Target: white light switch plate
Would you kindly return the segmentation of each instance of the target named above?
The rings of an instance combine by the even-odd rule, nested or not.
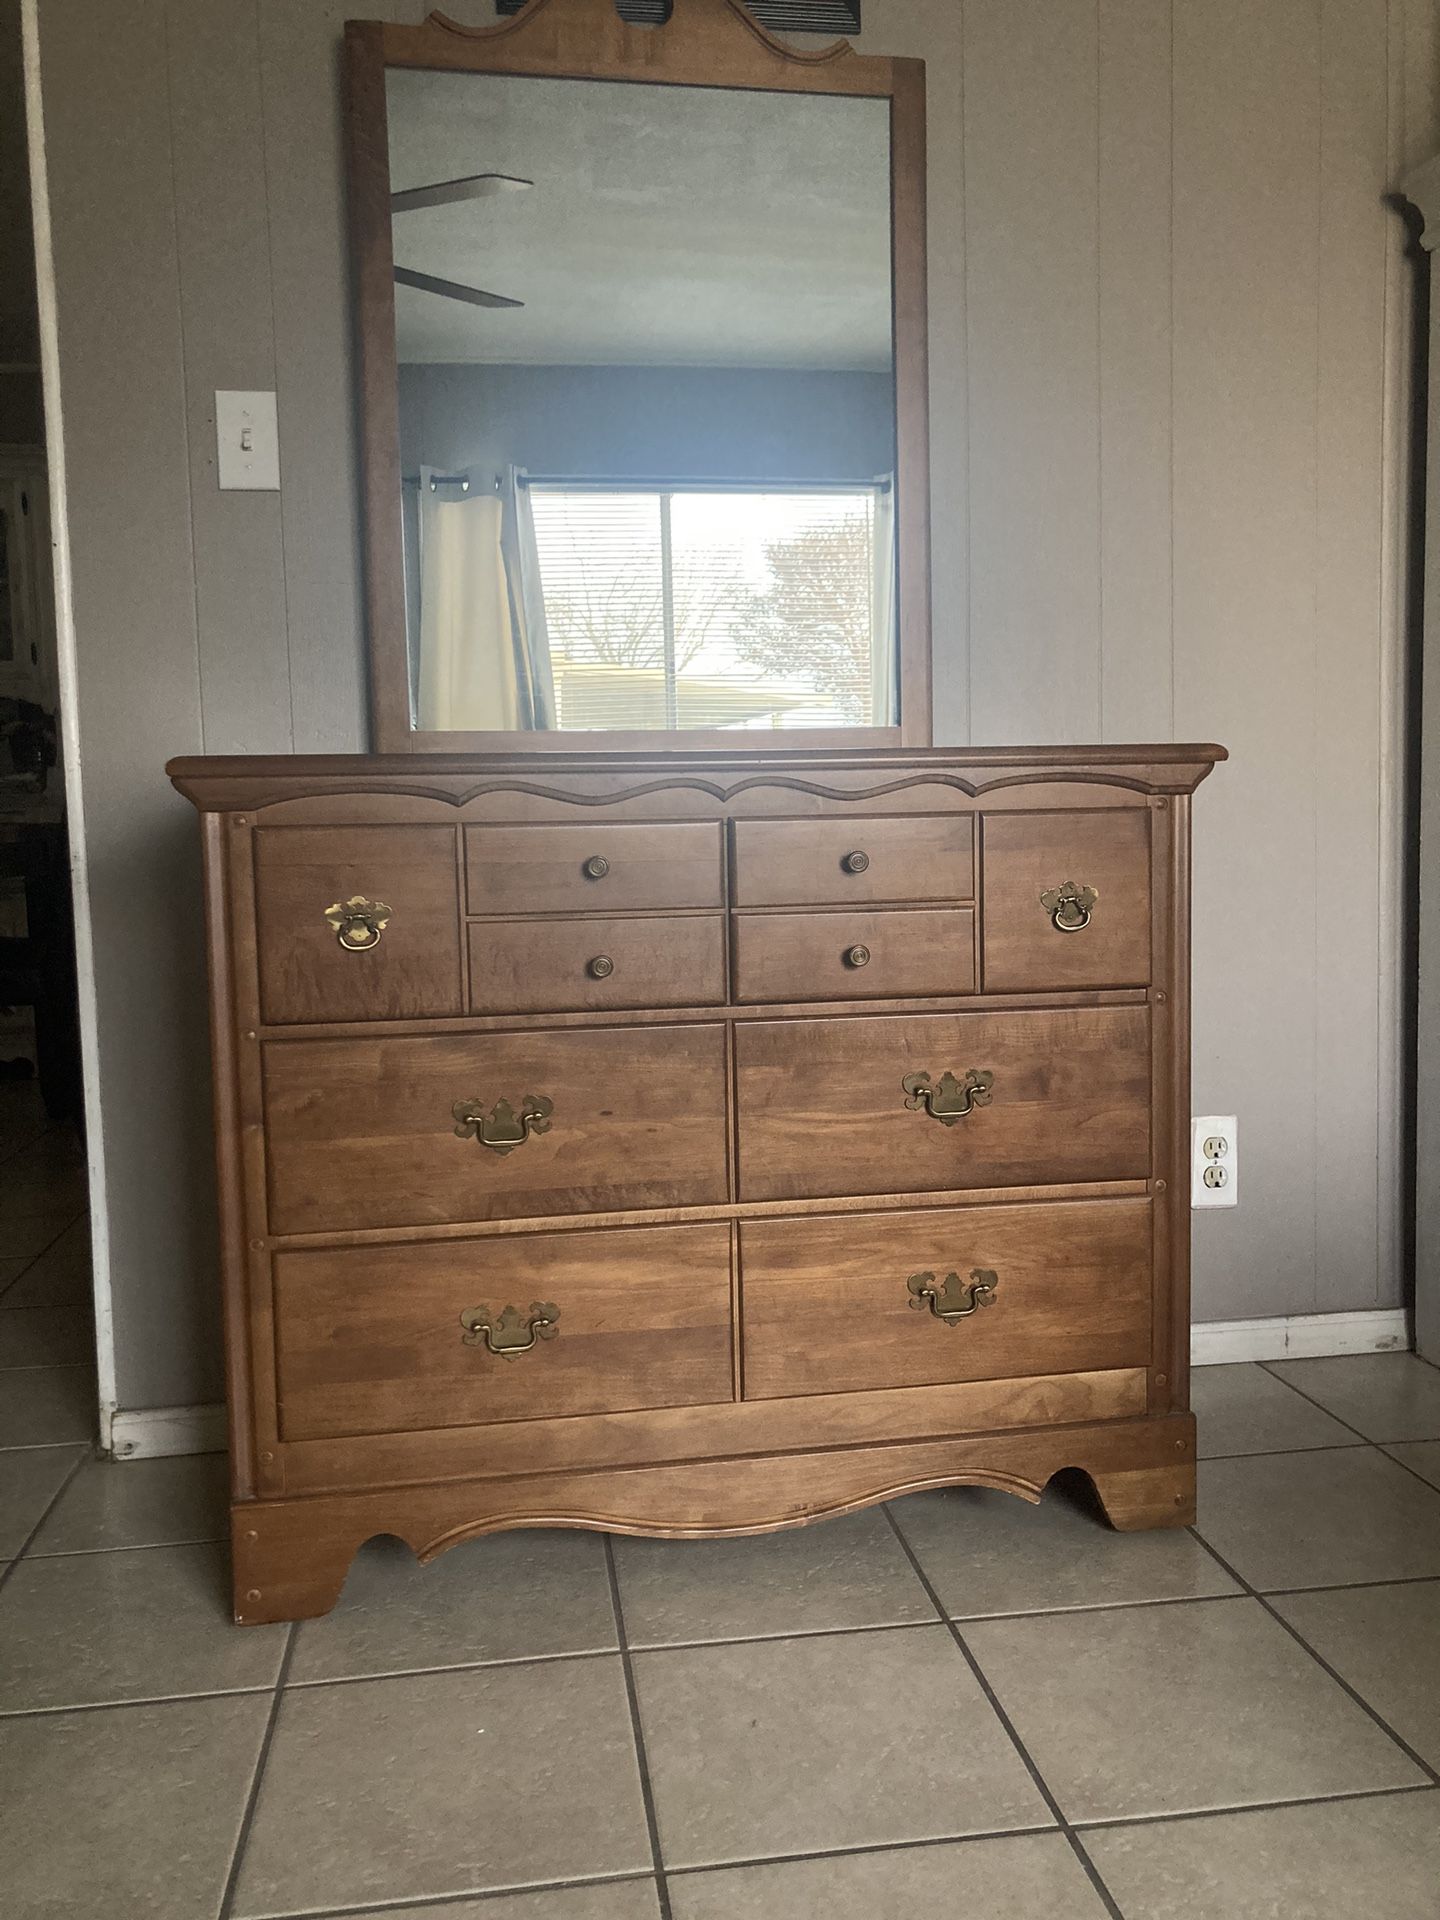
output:
[[[215,391],[218,474],[218,483],[221,490],[278,490],[280,485],[276,396],[273,391]]]
[[[1236,1116],[1211,1116],[1192,1118],[1192,1208],[1231,1208],[1238,1205],[1238,1148]]]

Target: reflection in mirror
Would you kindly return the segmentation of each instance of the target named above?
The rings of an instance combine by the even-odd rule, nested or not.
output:
[[[889,726],[897,723],[889,100],[390,69],[387,77],[412,724],[426,731],[780,729]]]

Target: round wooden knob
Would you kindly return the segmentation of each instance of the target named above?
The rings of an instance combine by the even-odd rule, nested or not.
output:
[[[844,871],[851,874],[859,874],[865,872],[870,864],[868,854],[861,850],[856,850],[848,853],[843,857],[841,864]]]
[[[602,954],[594,957],[588,962],[587,971],[590,977],[600,980],[610,977],[614,971],[614,961],[610,956]]]
[[[858,944],[848,949],[844,957],[846,965],[852,968],[861,968],[867,965],[871,959],[870,951],[866,946]]]
[[[608,860],[603,856],[597,855],[591,857],[585,861],[583,871],[586,877],[593,879],[600,879],[606,876],[609,870]]]

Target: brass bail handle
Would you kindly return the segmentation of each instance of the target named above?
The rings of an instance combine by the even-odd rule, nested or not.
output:
[[[909,1275],[906,1285],[911,1297],[908,1304],[912,1310],[928,1311],[947,1325],[954,1325],[978,1311],[980,1307],[993,1305],[999,1278],[994,1270],[973,1269],[967,1282],[962,1283],[957,1272],[951,1270],[940,1282],[932,1270]]]
[[[951,1126],[978,1107],[989,1105],[993,1097],[994,1073],[988,1070],[970,1068],[961,1079],[947,1069],[934,1083],[927,1071],[904,1076],[901,1085],[906,1097],[904,1105],[910,1111],[923,1110],[946,1126]]]
[[[482,1145],[504,1156],[524,1144],[533,1135],[550,1131],[553,1102],[549,1097],[527,1094],[522,1097],[518,1112],[512,1103],[502,1097],[488,1112],[481,1100],[464,1100],[456,1102],[452,1108],[455,1135],[460,1138],[474,1138]]]
[[[559,1309],[554,1303],[531,1302],[528,1318],[513,1305],[506,1305],[497,1316],[485,1305],[464,1310],[459,1321],[465,1330],[461,1343],[469,1346],[483,1346],[491,1353],[501,1358],[512,1359],[534,1348],[538,1340],[552,1340],[558,1336]]]
[[[326,909],[324,917],[334,928],[339,945],[348,951],[365,951],[377,945],[392,914],[392,909],[384,903],[356,895],[345,901],[336,902]]]
[[[1059,886],[1045,890],[1040,896],[1040,903],[1050,915],[1054,929],[1066,933],[1080,931],[1089,925],[1093,910],[1099,898],[1098,889],[1067,880]]]

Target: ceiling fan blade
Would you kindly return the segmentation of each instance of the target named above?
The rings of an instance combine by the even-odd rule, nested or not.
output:
[[[483,308],[518,308],[524,305],[523,301],[467,286],[463,284],[396,266],[394,270],[394,279],[397,284]]]
[[[442,205],[466,200],[481,199],[532,187],[534,182],[525,178],[497,173],[486,173],[434,183],[392,193],[391,198],[392,213]]]

